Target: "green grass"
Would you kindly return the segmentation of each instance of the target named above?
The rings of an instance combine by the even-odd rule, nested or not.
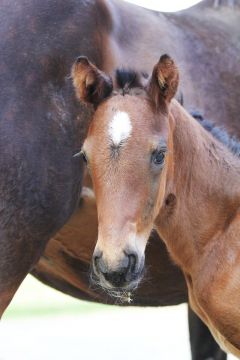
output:
[[[95,311],[99,311],[109,309],[109,306],[78,300],[53,289],[41,283],[30,275],[24,280],[24,281],[15,296],[4,315],[5,320],[6,319],[23,317],[42,316],[50,316],[55,315],[87,313]]]

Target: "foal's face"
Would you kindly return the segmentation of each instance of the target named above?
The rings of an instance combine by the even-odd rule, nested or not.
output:
[[[112,94],[112,80],[93,65],[84,57],[79,57],[73,67],[72,74],[76,93],[80,100],[95,105],[96,110],[83,147],[83,153],[87,161],[92,178],[96,196],[99,225],[98,238],[93,257],[93,275],[102,287],[109,289],[131,289],[137,286],[143,272],[145,248],[156,217],[159,212],[164,198],[168,159],[167,149],[168,145],[168,106],[177,89],[178,81],[178,71],[173,61],[165,54],[160,60],[153,70],[152,76],[147,86],[124,95]]]
[[[95,114],[86,140],[83,149],[92,177],[96,196],[99,224],[98,239],[94,254],[94,270],[104,287],[122,287],[127,288],[135,286],[141,277],[144,263],[144,251],[164,194],[164,167],[167,150],[167,117],[153,111],[153,106],[146,97],[130,95],[116,95],[100,105]]]

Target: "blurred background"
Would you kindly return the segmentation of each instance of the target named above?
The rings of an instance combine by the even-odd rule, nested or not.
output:
[[[187,309],[185,304],[175,307],[153,308],[122,308],[117,306],[103,305],[80,301],[65,295],[42,284],[29,275],[22,285],[9,308],[5,314],[1,326],[0,360],[37,360],[58,358],[58,360],[69,359],[73,360],[77,359],[92,360],[99,359],[109,360],[136,359],[141,360],[146,359],[157,360],[161,359],[168,360],[190,360],[190,353],[187,326]]]
[[[190,352],[188,336],[187,313],[187,308],[185,304],[175,307],[153,308],[138,308],[101,305],[77,300],[52,289],[44,285],[29,275],[25,280],[5,314],[1,323],[0,332],[0,360],[34,360],[51,359],[57,356],[58,360],[69,359],[73,360],[78,359],[91,360],[100,359],[109,360],[132,359],[171,360],[175,359],[182,360],[190,360]],[[195,0],[168,0],[167,2],[159,0],[130,0],[130,2],[159,11],[174,11],[186,8],[200,2]],[[235,359],[232,355],[228,359]]]
[[[57,360],[76,359],[93,360],[120,360],[124,359],[141,360],[190,360],[190,351],[187,318],[187,305],[183,304],[178,306],[151,308],[125,307],[98,304],[77,300],[44,285],[29,274],[23,283],[4,316],[0,328],[0,360],[49,360],[57,357]],[[228,360],[234,360],[234,356],[229,356]]]

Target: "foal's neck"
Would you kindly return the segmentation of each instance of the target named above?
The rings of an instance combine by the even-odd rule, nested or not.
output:
[[[175,100],[171,107],[170,115],[169,136],[173,138],[168,142],[173,144],[169,152],[170,160],[168,164],[173,167],[167,174],[165,204],[162,208],[156,221],[156,225],[160,234],[165,241],[174,259],[186,271],[190,271],[198,256],[202,254],[219,233],[225,229],[240,210],[240,159],[236,157],[222,144],[215,139],[205,130],[189,115],[185,111]]]

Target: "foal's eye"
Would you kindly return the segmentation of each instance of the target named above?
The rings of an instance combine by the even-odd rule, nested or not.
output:
[[[158,166],[163,165],[165,156],[166,150],[157,150],[152,153],[152,157],[151,160],[153,164],[158,165]]]

